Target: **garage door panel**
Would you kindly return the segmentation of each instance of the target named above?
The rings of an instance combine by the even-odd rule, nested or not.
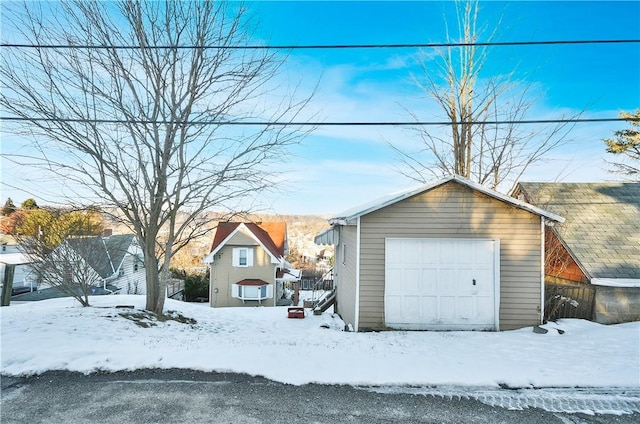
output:
[[[486,298],[478,298],[476,303],[477,313],[478,320],[484,322],[489,322],[493,319],[494,313],[492,301],[492,298],[484,297]]]
[[[435,296],[423,296],[421,303],[421,315],[422,319],[421,322],[434,322],[438,317],[438,298]]]
[[[480,269],[475,272],[476,288],[478,294],[488,296],[493,296],[495,282],[493,281],[494,277],[493,270]]]
[[[404,298],[402,306],[401,316],[402,316],[404,322],[409,322],[420,316],[421,312],[421,300],[419,296],[408,296]]]
[[[416,265],[421,263],[421,259],[420,250],[419,244],[413,242],[411,246],[404,246],[403,253],[403,263],[408,264],[412,264]]]
[[[439,263],[439,250],[438,246],[430,243],[426,243],[422,242],[420,245],[421,251],[421,258],[420,260],[423,265],[428,264],[435,264]]]
[[[421,268],[405,268],[402,278],[402,285],[405,291],[409,294],[419,293],[420,289],[421,273]]]
[[[454,244],[455,251],[451,254],[455,256],[455,263],[460,265],[467,264],[474,264],[474,249],[476,249],[475,244],[467,243],[461,241]]]
[[[438,284],[438,291],[443,295],[455,295],[457,291],[456,283],[457,279],[457,270],[454,268],[448,268],[442,267],[437,274],[432,277],[437,280]]]
[[[388,244],[385,253],[385,260],[387,265],[400,264],[402,263],[403,253],[403,247],[399,240],[388,240]]]
[[[475,309],[475,298],[472,296],[459,296],[456,303],[457,309],[457,318],[464,320],[473,320],[476,316]]]
[[[456,315],[456,310],[455,312],[456,304],[456,300],[455,296],[439,296],[439,315],[436,321],[441,320],[450,321],[454,319]]]
[[[479,241],[478,244],[478,248],[474,250],[474,262],[477,264],[490,264],[494,261],[493,241]]]
[[[442,265],[449,264],[455,264],[455,256],[451,253],[455,251],[455,241],[451,240],[447,241],[448,240],[440,240],[438,247],[438,252],[439,252],[438,256],[439,260],[438,263]]]
[[[421,275],[421,281],[420,288],[424,296],[434,296],[438,294],[438,288],[437,271],[432,268],[423,268]]]
[[[457,294],[461,296],[470,295],[476,292],[476,288],[473,284],[475,274],[473,269],[465,265],[465,267],[462,267],[457,270],[455,286]]]
[[[496,290],[496,269],[498,265],[498,244],[495,240],[457,239],[387,239],[385,262],[385,322],[389,327],[415,329],[489,329],[497,327],[497,306],[499,302]]]

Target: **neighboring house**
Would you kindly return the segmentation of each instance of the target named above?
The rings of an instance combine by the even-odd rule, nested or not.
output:
[[[32,271],[30,264],[30,260],[27,256],[20,252],[19,244],[13,235],[0,234],[0,281],[1,285],[5,284],[7,266],[13,266],[12,291],[13,294],[31,291],[36,289],[38,284],[37,277]]]
[[[142,250],[133,234],[119,235],[69,238],[63,242],[68,244],[91,269],[94,273],[92,280],[99,282],[99,288],[109,291],[115,291],[121,294],[146,294],[144,262]],[[44,280],[41,285],[46,286]]]
[[[210,268],[210,307],[249,306],[272,306],[289,303],[285,289],[285,283],[299,281],[300,271],[291,268],[284,258],[288,251],[286,222],[243,223],[237,222],[222,222],[217,225],[211,251],[203,260]]]
[[[356,331],[376,330],[388,328],[423,330],[504,330],[540,324],[543,316],[543,243],[546,223],[564,221],[560,216],[488,189],[461,177],[453,176],[436,182],[389,196],[345,212],[330,219],[331,228],[318,235],[315,240],[317,244],[331,244],[335,245],[334,282],[337,288],[337,311],[345,322]]]
[[[19,244],[15,237],[11,235],[5,234],[0,234],[0,254],[18,253],[20,252],[19,248]]]
[[[548,260],[545,269],[548,290],[575,286],[595,292],[593,305],[583,296],[590,309],[585,317],[605,324],[640,320],[640,182],[578,183],[523,183],[518,184],[513,195],[565,217],[567,221],[547,233]]]

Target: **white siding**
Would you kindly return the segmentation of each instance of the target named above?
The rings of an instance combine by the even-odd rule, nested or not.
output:
[[[143,262],[137,259],[134,255],[127,253],[124,257],[119,269],[121,276],[119,276],[114,280],[107,283],[117,286],[121,289],[120,294],[135,294],[146,295],[146,276]],[[136,268],[136,262],[137,264],[137,271]]]

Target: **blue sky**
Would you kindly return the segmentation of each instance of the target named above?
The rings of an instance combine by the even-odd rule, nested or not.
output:
[[[293,150],[293,156],[282,162],[284,175],[280,191],[262,199],[265,210],[275,213],[333,214],[380,196],[416,185],[397,171],[398,161],[386,142],[411,146],[415,136],[403,128],[375,127],[320,127]],[[529,118],[554,117],[584,109],[584,117],[616,117],[620,110],[632,111],[640,107],[640,43],[630,44],[492,47],[484,71],[486,76],[513,71],[516,78],[536,87],[537,100]],[[424,97],[412,81],[412,73],[416,73],[416,49],[347,49],[343,50],[292,50],[284,67],[284,83],[300,86],[301,93],[308,92],[319,82],[318,90],[308,110],[320,121],[407,121],[411,110],[427,120],[439,120],[438,112]],[[455,11],[453,2],[345,2],[341,1],[321,2],[283,1],[279,2],[250,2],[246,4],[252,18],[257,41],[274,45],[427,43],[445,41],[445,20],[454,21]],[[640,2],[541,2],[537,1],[495,2],[481,2],[479,22],[490,30],[499,23],[494,41],[640,39]],[[620,178],[607,172],[606,154],[601,140],[627,125],[623,123],[577,124],[571,135],[573,142],[565,148],[550,155],[549,161],[529,170],[522,179],[530,181],[596,181]],[[18,203],[35,194],[22,192],[3,184],[1,198],[11,197]],[[3,180],[16,185],[15,172],[3,161]]]
[[[531,118],[554,117],[585,109],[584,117],[615,117],[620,110],[632,111],[640,107],[640,44],[605,45],[520,46],[491,48],[484,71],[485,75],[515,71],[515,78],[536,86],[536,104],[530,111]],[[412,135],[404,129],[373,127],[318,128],[297,151],[298,156],[291,166],[293,196],[281,198],[296,199],[293,205],[275,201],[273,207],[277,212],[320,213],[336,213],[363,202],[416,184],[397,172],[398,161],[384,141],[410,146]],[[338,2],[290,2],[250,3],[249,7],[259,18],[258,35],[274,44],[367,44],[445,42],[445,20],[455,20],[455,5],[451,2]],[[408,115],[404,108],[423,112],[424,120],[435,120],[438,112],[429,107],[412,81],[411,74],[415,72],[416,49],[386,49],[374,50],[355,49],[351,50],[294,50],[290,58],[307,78],[322,74],[319,91],[313,103],[326,121],[407,121]],[[500,21],[494,41],[510,41],[640,39],[640,2],[548,2],[524,1],[519,2],[481,2],[479,22],[490,30]],[[606,154],[601,141],[615,130],[626,127],[623,123],[577,124],[570,135],[574,141],[565,148],[550,155],[549,161],[529,170],[522,180],[551,181],[600,181],[620,178],[607,172]]]

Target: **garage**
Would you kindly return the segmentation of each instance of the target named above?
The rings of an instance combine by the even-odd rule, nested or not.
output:
[[[414,330],[498,330],[499,300],[499,271],[500,245],[498,239],[385,238],[385,279],[384,300],[385,326],[390,328]]]

